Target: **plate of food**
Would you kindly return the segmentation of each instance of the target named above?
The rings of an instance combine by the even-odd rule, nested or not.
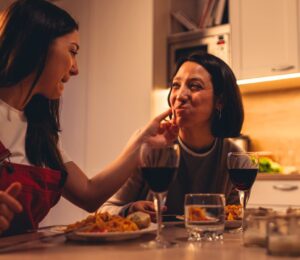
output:
[[[73,224],[67,226],[64,231],[66,234],[67,239],[77,241],[117,241],[137,238],[142,235],[156,231],[158,225],[151,223],[149,214],[141,212],[136,212],[132,214],[125,218],[120,216],[115,215],[111,215],[108,213],[97,213],[93,214],[82,220]],[[76,230],[73,232],[69,231]]]
[[[225,207],[225,228],[228,229],[233,229],[241,227],[242,223],[242,206],[240,205],[228,205],[226,206]]]

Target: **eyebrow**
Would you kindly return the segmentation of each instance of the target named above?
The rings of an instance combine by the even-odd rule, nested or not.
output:
[[[192,77],[187,79],[189,80],[187,81],[195,81],[193,80],[198,81],[199,81],[204,85],[205,85],[203,80],[199,77]],[[175,77],[173,80],[173,81],[178,80],[182,80],[182,78],[180,77]]]

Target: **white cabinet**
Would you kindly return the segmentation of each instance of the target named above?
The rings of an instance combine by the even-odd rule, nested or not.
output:
[[[298,28],[298,0],[230,0],[230,20],[232,36],[232,67],[239,80],[240,79],[291,73],[299,71]]]
[[[252,188],[250,198],[248,202],[248,207],[255,206],[278,207],[284,207],[293,206],[300,207],[300,180],[294,181],[296,180],[283,180],[285,181],[277,180],[256,180]]]

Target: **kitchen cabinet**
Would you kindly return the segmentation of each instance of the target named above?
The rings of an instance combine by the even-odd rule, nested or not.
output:
[[[223,30],[228,24],[228,0],[226,0],[224,7],[222,18],[219,22],[214,21],[210,21],[204,29],[198,29],[190,31],[171,15],[178,12],[189,20],[197,28],[199,24],[200,18],[203,11],[207,6],[208,0],[199,1],[199,0],[154,0],[154,44],[153,71],[154,69],[153,80],[154,89],[164,89],[168,85],[170,78],[170,72],[172,69],[169,65],[173,63],[168,61],[171,55],[168,52],[168,39],[172,38],[171,41],[175,41],[186,36],[189,40],[197,38],[197,40],[201,41],[201,35],[210,35],[213,30],[219,32]],[[226,33],[231,30],[228,25],[226,29],[225,28]],[[222,26],[211,26],[217,24]],[[219,51],[222,52],[221,47]]]
[[[298,72],[299,70],[298,29],[299,27],[297,18],[299,13],[297,0],[287,0],[230,0],[230,19],[232,38],[232,67],[238,79],[242,79],[282,74]]]
[[[300,179],[298,180],[256,180],[252,188],[250,197],[248,203],[248,207],[259,206],[272,207],[277,208],[287,207],[289,206],[300,207]]]
[[[238,79],[244,79],[276,75],[300,72],[299,59],[300,54],[299,47],[300,23],[297,16],[300,12],[300,0],[228,0],[229,6],[229,16],[226,21],[230,25],[231,57],[230,65]],[[200,8],[199,1],[169,0],[164,1],[154,0],[155,5],[154,48],[154,86],[160,88],[166,86],[167,78],[167,46],[166,42],[169,34],[185,33],[183,28],[178,22],[171,18],[171,13],[177,10],[181,10],[185,14],[193,21],[199,20],[199,12]]]

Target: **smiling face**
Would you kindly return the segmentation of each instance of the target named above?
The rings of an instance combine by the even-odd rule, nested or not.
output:
[[[78,74],[78,68],[76,59],[76,55],[78,51],[79,47],[79,35],[77,30],[73,32],[68,34],[57,38],[50,45],[44,69],[34,91],[35,94],[40,94],[52,100],[60,98],[62,94],[64,89],[64,85],[70,78],[70,77]]]
[[[186,128],[201,127],[210,128],[211,122],[211,117],[214,106],[213,87],[210,75],[206,69],[197,63],[188,61],[183,63],[177,72],[173,79],[170,97],[170,103],[176,117],[176,123],[181,128]]]

